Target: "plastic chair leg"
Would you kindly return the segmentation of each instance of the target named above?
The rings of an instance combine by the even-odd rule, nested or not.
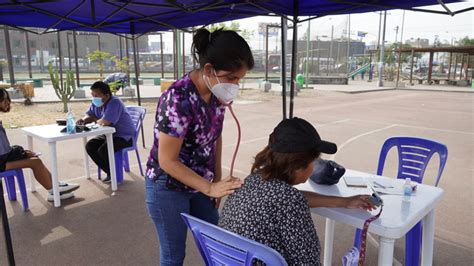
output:
[[[122,155],[122,151],[117,151],[119,152],[115,152],[114,157],[115,155],[115,165],[116,169],[117,183],[119,184],[123,182],[123,170],[124,164]],[[101,173],[102,171],[99,166],[98,169],[98,178],[100,181],[101,177]]]
[[[122,154],[124,163],[123,168],[124,166],[124,171],[126,172],[130,172],[130,168],[129,159],[128,153],[129,152],[126,151],[122,152]]]
[[[6,176],[5,178],[8,197],[10,201],[15,201],[17,200],[16,193],[16,189],[15,185],[14,176]]]
[[[145,176],[144,175],[141,162],[138,150],[135,150],[137,157],[138,165],[140,170],[141,176]]]
[[[101,180],[101,172],[102,172],[100,168],[101,167],[98,167],[98,171],[97,176],[98,174],[98,179]]]
[[[17,180],[20,193],[22,199],[22,203],[24,211],[28,210],[29,208],[27,192],[24,177],[23,173],[21,170],[17,172]]]
[[[417,224],[406,234],[405,239],[405,265],[408,266],[416,266],[420,265],[420,258],[422,238],[422,222],[420,222]]]
[[[358,229],[356,229],[354,242],[353,246],[357,247],[359,250],[361,246],[361,242],[362,230]]]
[[[124,179],[123,172],[123,162],[122,151],[119,151],[115,153],[115,165],[117,181],[118,184],[122,183]]]

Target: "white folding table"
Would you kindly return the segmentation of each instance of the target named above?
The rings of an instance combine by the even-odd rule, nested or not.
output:
[[[115,128],[106,126],[73,134],[61,133],[60,131],[65,127],[54,124],[52,125],[45,125],[28,127],[22,128],[23,133],[27,136],[28,146],[28,150],[33,150],[33,138],[49,143],[50,169],[52,177],[53,192],[54,198],[54,206],[57,207],[61,206],[60,199],[59,188],[58,171],[56,145],[56,142],[66,140],[82,138],[84,146],[84,157],[85,171],[87,178],[90,178],[89,162],[87,153],[85,149],[85,146],[87,142],[87,137],[93,137],[99,135],[105,135],[106,137],[108,152],[112,191],[117,191],[117,183],[115,167],[115,160],[113,146],[113,133],[115,132]],[[30,185],[31,191],[35,191],[35,183],[32,175],[30,172]]]
[[[403,196],[399,195],[381,195],[384,202],[384,208],[380,217],[369,225],[369,232],[380,236],[380,242],[378,258],[378,265],[392,265],[395,240],[404,236],[414,225],[423,219],[422,256],[422,265],[432,265],[435,221],[434,211],[437,204],[441,199],[444,193],[441,188],[420,184],[418,184],[416,193],[411,197],[410,201],[403,201]],[[362,229],[365,220],[377,213],[378,209],[371,212],[358,209],[332,208],[313,208],[311,211],[326,218],[326,224],[324,254],[324,265],[332,265],[332,254],[334,235],[334,228],[335,222],[343,223],[357,228]],[[309,180],[303,184],[295,186],[300,190],[311,191],[326,195],[347,197],[359,194],[372,194],[370,188],[359,188],[347,187],[342,177],[338,184],[330,186],[319,185]],[[371,174],[347,169],[345,176],[358,176],[370,181],[374,179],[387,179],[387,177],[378,176]],[[403,180],[398,180],[398,182],[403,182]]]

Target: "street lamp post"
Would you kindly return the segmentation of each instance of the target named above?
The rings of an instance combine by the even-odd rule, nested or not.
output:
[[[379,87],[383,87],[383,79],[384,61],[384,52],[385,44],[384,46],[385,41],[385,37],[386,21],[387,13],[388,12],[384,11],[384,18],[383,27],[382,38],[380,48],[380,59],[378,68],[379,72],[378,74],[379,78],[378,85]]]
[[[278,24],[267,24],[266,27],[266,36],[265,53],[265,81],[268,81],[268,53],[269,47],[268,49],[269,35],[269,28],[279,28],[282,26]]]
[[[334,27],[332,24],[331,31],[331,38],[329,50],[329,54],[327,60],[327,76],[329,76],[330,68],[331,65],[330,62],[333,57],[333,39]]]
[[[75,60],[76,78],[77,83],[77,87],[80,88],[80,83],[79,68],[78,57],[77,40],[76,35],[77,35],[76,31],[73,31],[73,44]]]

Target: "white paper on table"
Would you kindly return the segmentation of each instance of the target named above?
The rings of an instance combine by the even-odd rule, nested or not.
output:
[[[357,176],[350,176],[345,175],[343,178],[345,182],[348,187],[367,187],[367,184],[365,179],[363,178],[365,177]]]
[[[376,192],[383,194],[398,195],[404,195],[403,185],[404,183],[399,181],[404,181],[395,179],[391,180],[383,179],[372,179],[368,182],[370,182],[370,184]]]

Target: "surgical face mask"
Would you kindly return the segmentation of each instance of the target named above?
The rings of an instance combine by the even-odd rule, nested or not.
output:
[[[203,74],[203,78],[206,84],[211,91],[224,105],[228,105],[232,103],[234,99],[238,96],[239,85],[231,83],[221,83],[217,77],[216,71],[214,70],[213,69],[215,77],[218,83],[213,86],[210,85],[210,82],[208,77],[204,75]]]
[[[102,98],[100,97],[93,97],[92,100],[92,104],[97,107],[101,107],[103,104]]]

